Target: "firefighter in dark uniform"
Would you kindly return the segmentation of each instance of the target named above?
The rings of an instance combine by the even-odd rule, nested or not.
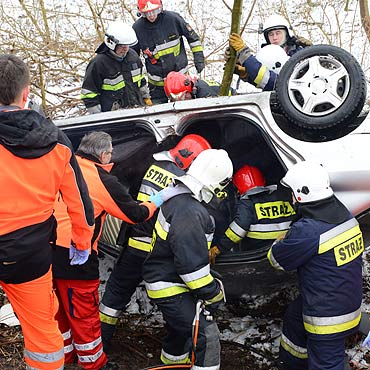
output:
[[[163,204],[159,212],[154,231],[152,243],[153,247],[144,264],[143,275],[148,295],[160,309],[166,322],[167,335],[164,340],[161,355],[161,361],[166,364],[180,364],[189,362],[189,353],[191,349],[192,327],[197,301],[202,299],[205,306],[211,313],[223,299],[223,291],[220,282],[214,279],[210,272],[208,249],[212,240],[214,229],[214,221],[201,202],[209,203],[215,195],[221,192],[231,179],[233,170],[231,161],[225,150],[208,149],[199,154],[189,168],[187,174],[174,180],[182,184],[175,187],[182,186],[186,187],[190,193],[178,195]],[[207,369],[218,370],[220,366],[220,351],[219,332],[216,323],[212,320],[207,321],[205,315],[201,315],[193,369]]]
[[[138,42],[133,28],[119,21],[110,24],[105,35],[104,42],[100,45],[96,51],[96,56],[90,62],[87,67],[84,80],[82,85],[81,98],[90,114],[132,107],[148,105],[152,105],[149,90],[143,72],[143,66],[141,61],[136,52],[129,48]]]
[[[212,263],[218,254],[227,252],[238,245],[245,237],[247,240],[247,249],[257,249],[272,243],[275,239],[288,231],[290,225],[296,214],[291,203],[291,193],[280,190],[276,185],[265,186],[265,180],[263,175],[260,170],[256,167],[245,165],[237,171],[233,177],[233,182],[241,196],[234,219],[218,242],[217,246],[213,246],[210,251],[210,258]]]
[[[113,336],[118,319],[122,312],[130,301],[132,295],[142,280],[142,266],[147,255],[151,248],[151,241],[156,217],[153,218],[147,222],[132,226],[127,246],[122,253],[108,280],[102,300],[99,307],[102,330],[102,336],[104,348],[109,349],[110,343]],[[180,140],[176,146],[168,151],[160,152],[153,155],[155,161],[149,168],[144,176],[137,198],[140,201],[147,201],[150,195],[155,194],[169,185],[175,176],[182,176],[195,158],[201,151],[211,148],[209,144],[203,137],[193,134],[189,134]]]
[[[164,79],[170,71],[176,71],[186,72],[188,67],[188,61],[184,44],[183,36],[186,38],[193,54],[195,67],[199,74],[204,68],[205,64],[203,50],[199,37],[189,24],[176,12],[162,10],[162,4],[161,0],[138,0],[138,8],[142,16],[134,23],[133,27],[136,32],[138,40],[138,44],[134,47],[138,53],[141,51],[145,59],[145,64],[148,75],[148,79],[150,92],[153,103],[167,103],[167,98],[164,91]]]
[[[302,37],[295,37],[292,32],[290,25],[285,18],[279,15],[272,15],[266,21],[264,25],[263,32],[266,43],[261,45],[262,48],[255,57],[251,52],[248,46],[247,47],[239,34],[232,33],[229,38],[229,44],[237,53],[237,60],[234,72],[244,81],[249,83],[265,91],[269,91],[274,90],[277,77],[282,67],[288,58],[303,48],[312,45],[312,42]],[[224,56],[226,60],[230,57],[227,49]]]
[[[296,202],[299,220],[293,223],[285,238],[274,242],[267,257],[274,268],[288,271],[297,270],[300,287],[300,295],[289,307],[285,315],[280,346],[281,369],[343,370],[345,365],[345,338],[356,331],[361,318],[362,284],[362,253],[364,249],[363,237],[357,221],[335,196],[331,187],[328,174],[321,165],[310,162],[299,162],[288,171],[281,183],[291,189]]]
[[[170,101],[175,101],[188,100],[196,98],[200,98],[213,97],[219,96],[220,85],[218,82],[200,79],[195,76],[191,76],[187,74],[180,72],[175,72],[173,71],[168,74],[164,81],[164,88],[166,95]],[[232,95],[236,92],[231,88],[228,95]]]

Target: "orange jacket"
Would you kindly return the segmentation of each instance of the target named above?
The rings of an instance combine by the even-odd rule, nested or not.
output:
[[[0,109],[0,157],[2,165],[0,181],[0,261],[17,261],[28,259],[44,265],[44,269],[48,269],[48,259],[49,245],[47,239],[51,239],[50,221],[53,216],[54,204],[56,196],[60,191],[69,209],[69,215],[72,221],[72,234],[77,246],[82,249],[89,247],[94,223],[92,203],[89,197],[86,185],[74,155],[70,141],[55,125],[32,110],[15,110],[5,111]],[[33,273],[27,272],[30,278],[40,274],[35,266]]]
[[[109,173],[113,164],[104,165],[97,163],[95,159],[82,154],[77,153],[77,159],[87,184],[94,208],[95,228],[91,243],[93,251],[97,251],[97,242],[101,234],[103,225],[107,214],[114,216],[128,223],[132,224],[145,221],[151,217],[156,210],[156,206],[152,202],[137,203],[128,193],[124,186],[119,182],[117,177]],[[74,240],[70,233],[70,227],[65,205],[61,204],[57,204],[55,213],[58,223],[57,233],[58,237],[56,245],[69,248],[71,240]]]

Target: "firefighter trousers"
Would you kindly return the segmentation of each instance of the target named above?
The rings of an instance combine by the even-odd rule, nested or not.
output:
[[[314,334],[306,332],[303,322],[302,313],[303,308],[300,294],[289,306],[284,316],[282,335],[280,343],[280,347],[279,358],[281,362],[281,368],[289,370],[343,370],[346,359],[345,356],[345,335],[323,335]]]
[[[104,345],[107,347],[113,336],[118,319],[124,309],[125,309],[137,287],[142,280],[142,268],[146,255],[141,255],[135,254],[131,247],[127,247],[122,253],[115,266],[107,282],[102,300],[99,307],[102,332],[102,337]]]
[[[55,315],[58,309],[58,301],[52,288],[52,275],[50,269],[46,274],[38,278],[28,282],[17,284],[0,283],[11,304],[16,315],[20,322],[22,328],[24,339],[24,353],[27,369],[54,370],[59,369],[63,369],[64,360],[63,345],[63,338],[58,328],[58,324],[55,319]]]
[[[56,317],[64,339],[65,363],[73,363],[77,354],[79,365],[88,370],[96,370],[101,368],[106,364],[108,360],[103,350],[98,306],[99,302],[98,290],[99,284],[99,279],[93,280],[76,280],[54,279],[54,284],[60,305]]]
[[[192,347],[192,332],[193,324],[196,308],[196,298],[190,293],[184,293],[167,299],[155,300],[155,302],[161,311],[164,319],[166,323],[167,335],[164,340],[162,349],[161,358],[162,362],[166,364],[187,363],[190,361],[190,355]],[[201,369],[216,370],[220,369],[220,346],[219,331],[216,323],[212,320],[208,321],[202,313],[200,316],[199,327],[195,357],[195,363],[192,369],[201,370]]]

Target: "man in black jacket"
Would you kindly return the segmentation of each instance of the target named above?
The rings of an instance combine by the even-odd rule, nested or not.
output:
[[[202,45],[198,36],[192,28],[178,13],[169,11],[163,11],[161,0],[138,0],[138,6],[141,16],[134,24],[133,27],[137,35],[138,43],[134,48],[138,53],[141,51],[145,59],[145,63],[148,76],[148,80],[151,97],[154,103],[166,103],[167,99],[164,89],[164,79],[170,71],[175,71],[187,72],[188,61],[184,44],[183,35],[187,39],[194,57],[194,63],[198,74],[204,69],[205,65]]]
[[[96,56],[90,62],[87,67],[81,93],[81,98],[90,114],[132,107],[148,105],[152,105],[147,84],[143,74],[143,66],[140,59],[134,50],[129,48],[138,42],[133,28],[119,21],[118,21],[110,24],[107,30],[104,41],[96,51]]]

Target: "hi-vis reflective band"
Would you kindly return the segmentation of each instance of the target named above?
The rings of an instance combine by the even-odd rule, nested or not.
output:
[[[144,78],[144,76],[141,72],[141,69],[139,68],[131,71],[132,79],[133,82],[139,86],[137,87],[141,87],[141,82]]]
[[[164,362],[162,363],[167,365],[174,364],[185,364],[190,363],[190,361],[189,352],[185,353],[181,355],[172,355],[166,352],[162,349],[161,354],[161,361]]]
[[[271,240],[275,239],[281,235],[282,233],[286,233],[291,223],[292,222],[285,222],[270,224],[261,224],[251,225],[249,231],[247,231],[241,227],[235,222],[233,221],[230,225],[225,234],[229,239],[235,243],[239,243],[246,235],[250,238],[257,239],[267,240]]]
[[[249,238],[267,240],[271,240],[276,239],[283,234],[285,234],[288,230],[291,223],[289,220],[288,222],[284,222],[271,224],[261,224],[251,225],[249,231],[247,235]]]
[[[80,99],[92,99],[99,95],[98,94],[89,90],[85,89],[83,89],[81,90]]]
[[[269,71],[266,66],[262,65],[260,68],[258,73],[254,81],[257,87],[263,88],[267,85],[270,75]]]
[[[148,237],[130,237],[128,241],[128,246],[132,247],[133,248],[147,252],[150,252],[151,250],[151,244],[152,238]]]
[[[333,249],[336,261],[338,267],[352,261],[359,256],[364,250],[364,244],[362,234],[358,224],[357,220],[353,218],[342,224],[328,231],[320,236],[320,243],[318,253],[321,254]]]
[[[283,348],[293,356],[300,359],[308,359],[307,348],[301,347],[297,345],[296,345],[291,341],[283,334],[282,333],[280,343]]]
[[[203,51],[203,47],[200,41],[196,41],[194,42],[189,44],[192,52],[194,53],[197,52],[201,52]]]
[[[162,188],[166,188],[172,180],[174,175],[170,172],[163,169],[155,165],[152,165],[148,170],[145,175],[143,179],[148,181]],[[142,189],[139,190],[142,191]]]
[[[64,358],[64,348],[61,348],[61,349],[55,352],[51,353],[42,353],[30,351],[26,349],[24,349],[24,355],[26,363],[28,358],[29,359],[33,361],[36,361],[40,363],[40,366],[43,362],[45,364],[50,364],[54,362],[58,362]],[[63,369],[63,365],[62,367],[59,369]],[[46,365],[44,366],[47,367]]]
[[[103,348],[101,348],[96,354],[92,355],[82,356],[78,354],[78,358],[81,363],[93,363],[95,362],[102,356],[103,352]]]
[[[104,305],[103,303],[100,303],[99,308],[100,314],[102,314],[115,318],[117,318],[121,315],[122,311],[123,310],[119,310],[113,309]]]
[[[214,280],[211,274],[210,273],[210,266],[209,264],[196,271],[186,274],[180,275],[181,278],[191,290],[194,290],[205,286],[209,284]]]
[[[303,316],[305,330],[309,332],[315,334],[333,334],[342,332],[351,329],[355,327],[359,324],[361,317],[361,307],[355,311],[351,313],[343,315],[330,317],[316,317],[304,315]]]
[[[176,295],[183,293],[188,292],[189,290],[185,284],[168,282],[162,281],[158,281],[160,282],[151,283],[145,282],[146,289],[148,294],[149,298],[156,299],[168,297]]]
[[[158,236],[163,240],[166,240],[171,225],[167,222],[163,214],[161,208],[160,210],[155,225],[151,244],[154,246],[157,235]],[[209,233],[211,234],[205,234],[205,235],[207,242],[208,249],[210,249],[210,247],[213,237],[214,233]]]
[[[157,45],[153,52],[154,58],[158,60],[160,57],[171,54],[174,54],[174,56],[178,56],[180,53],[180,40],[179,38],[177,39],[172,41]]]
[[[291,216],[295,214],[295,212],[292,206],[289,202],[281,201],[274,201],[276,202],[255,203],[255,209],[258,220],[265,219],[273,219],[283,217],[287,217]]]
[[[111,91],[117,91],[123,89],[125,86],[125,82],[122,75],[120,75],[114,79],[104,79],[101,88],[102,90]]]
[[[268,252],[267,257],[271,265],[276,269],[280,270],[285,271],[283,267],[278,263],[273,255],[272,251],[272,247],[271,247]]]

